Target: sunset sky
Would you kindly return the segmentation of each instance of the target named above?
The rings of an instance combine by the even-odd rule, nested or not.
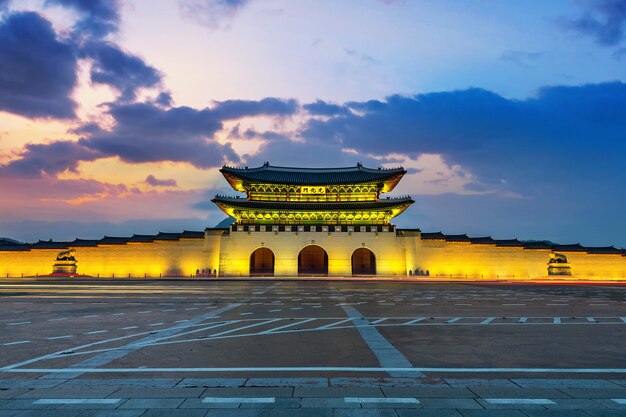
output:
[[[205,0],[0,0],[0,235],[29,242],[41,239],[66,240],[210,228],[225,217],[209,200],[217,193],[235,194],[217,170],[223,165],[254,166],[267,162],[285,166],[403,166],[409,171],[392,195],[411,194],[417,202],[396,220],[398,226],[448,233],[539,240],[600,246],[626,247],[626,65],[626,0],[424,1],[365,0],[341,1]]]

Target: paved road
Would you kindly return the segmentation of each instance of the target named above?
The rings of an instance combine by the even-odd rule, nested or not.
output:
[[[444,416],[503,415],[626,415],[626,287],[606,285],[542,285],[490,283],[447,283],[254,281],[44,280],[0,281],[0,398],[3,415],[121,415],[265,415],[439,415]]]

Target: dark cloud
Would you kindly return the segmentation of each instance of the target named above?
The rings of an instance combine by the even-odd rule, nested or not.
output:
[[[213,30],[229,28],[230,24],[234,18],[251,0],[179,0],[179,8],[183,16],[192,20],[201,25]]]
[[[71,118],[75,115],[74,110],[76,105],[70,95],[76,84],[76,76],[77,60],[74,49],[71,45],[57,38],[50,22],[34,12],[10,13],[0,24],[0,110],[35,118]]]
[[[165,161],[188,162],[199,167],[212,167],[220,165],[227,160],[237,162],[239,158],[229,144],[223,145],[212,139],[213,135],[222,128],[221,120],[210,110],[198,110],[187,107],[179,107],[164,109],[148,103],[137,103],[133,104],[113,104],[108,111],[117,124],[109,131],[101,130],[80,140],[81,145],[110,156],[118,156],[123,160],[133,163]]]
[[[97,159],[102,156],[99,152],[88,148],[72,141],[57,141],[47,144],[27,144],[21,153],[19,159],[14,160],[3,166],[0,166],[0,177],[5,176],[28,177],[53,176],[67,170],[75,171],[80,161],[91,161]]]
[[[169,187],[173,187],[177,186],[177,183],[175,179],[159,179],[154,176],[154,175],[151,174],[146,177],[145,182],[149,185],[156,187],[158,186]]]
[[[302,106],[306,111],[313,115],[320,116],[335,116],[348,114],[351,112],[346,107],[336,104],[326,102],[318,99],[313,103],[309,103]]]
[[[269,116],[289,116],[295,114],[298,110],[298,102],[293,99],[282,99],[270,97],[259,101],[249,100],[230,100],[219,102],[212,110],[214,114],[222,120],[237,119],[245,117],[266,115]]]
[[[121,94],[121,100],[131,100],[135,98],[137,90],[141,88],[153,87],[159,85],[161,81],[161,75],[159,71],[153,67],[147,64],[139,57],[128,53],[124,51],[118,46],[108,42],[102,41],[87,42],[81,49],[82,54],[92,60],[91,81],[95,83],[104,84],[108,85],[118,90]]]
[[[491,92],[478,89],[441,93],[424,94],[412,97],[393,96],[382,102],[348,103],[349,108],[358,108],[361,113],[325,120],[310,120],[301,135],[307,140],[333,142],[364,154],[385,155],[391,153],[399,153],[415,157],[421,153],[442,154],[448,163],[460,165],[474,174],[479,183],[494,189],[505,190],[524,195],[537,195],[538,190],[568,190],[573,193],[579,193],[572,184],[576,181],[610,183],[617,187],[617,180],[626,181],[626,174],[613,168],[622,165],[626,147],[626,84],[617,82],[576,87],[551,87],[542,89],[535,98],[521,101],[506,99]]]
[[[605,46],[614,46],[621,42],[624,37],[624,28],[626,20],[626,0],[594,0],[583,3],[587,6],[582,16],[575,18],[562,18],[560,22],[563,27],[568,30],[573,31],[592,38],[599,44]]]
[[[99,38],[113,32],[117,32],[120,19],[118,0],[46,0],[46,4],[57,5],[71,8],[79,12],[81,18],[74,28],[79,35],[86,33]]]

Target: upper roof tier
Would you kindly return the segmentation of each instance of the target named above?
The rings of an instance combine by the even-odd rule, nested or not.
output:
[[[271,166],[267,161],[264,165],[254,168],[239,168],[224,166],[219,170],[235,190],[246,193],[244,182],[253,183],[287,184],[294,185],[322,185],[353,184],[377,182],[384,184],[381,192],[390,192],[407,171],[401,167],[388,169],[382,168],[366,168],[359,163],[353,167],[327,168],[307,168]]]

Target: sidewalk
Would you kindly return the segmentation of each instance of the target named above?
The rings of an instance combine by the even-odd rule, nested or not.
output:
[[[334,416],[338,417],[361,416],[452,416],[456,417],[495,416],[626,416],[626,379],[476,379],[356,378],[314,378],[196,378],[100,380],[96,379],[52,380],[0,380],[0,415],[29,416],[33,415],[94,417],[99,416],[121,417],[140,416],[288,416]]]

